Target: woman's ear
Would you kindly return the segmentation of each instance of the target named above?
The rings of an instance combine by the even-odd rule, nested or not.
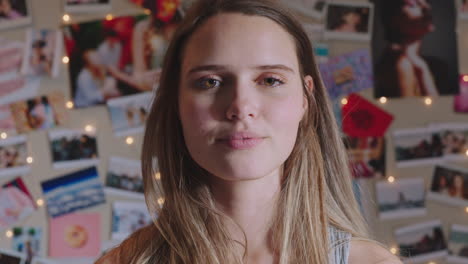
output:
[[[307,94],[304,97],[303,102],[303,106],[304,112],[308,107],[308,102],[307,97],[312,94],[315,87],[314,86],[313,78],[309,75],[308,75],[304,77],[304,83],[306,90]]]

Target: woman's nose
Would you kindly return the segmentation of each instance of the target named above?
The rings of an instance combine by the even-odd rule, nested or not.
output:
[[[226,111],[226,118],[232,121],[250,119],[255,119],[258,114],[258,110],[257,101],[253,86],[251,87],[245,86],[249,84],[238,84],[233,87],[228,97],[228,105]]]

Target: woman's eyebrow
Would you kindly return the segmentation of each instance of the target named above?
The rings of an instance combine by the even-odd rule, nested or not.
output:
[[[229,67],[221,65],[202,65],[200,66],[196,66],[189,70],[187,74],[189,75],[197,72],[204,71],[224,71],[228,69]],[[263,70],[280,70],[287,71],[293,73],[295,73],[293,69],[285,65],[281,64],[275,64],[271,65],[259,65],[251,67],[252,69]]]

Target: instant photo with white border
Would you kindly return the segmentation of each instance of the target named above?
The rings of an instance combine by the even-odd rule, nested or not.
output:
[[[141,213],[148,217],[146,219],[149,225],[152,220],[147,208],[146,203],[142,201],[140,202],[119,201],[115,201],[112,206],[112,226],[111,239],[113,240],[122,241],[132,233],[125,232],[125,230],[114,230],[116,229],[125,228],[126,223],[124,219],[122,223],[116,222],[116,217],[121,217],[123,213],[137,210]],[[147,223],[133,231],[134,232],[139,229],[147,225]],[[121,219],[117,221],[122,221]]]
[[[25,75],[30,75],[30,58],[33,51],[32,45],[35,40],[34,37],[35,33],[42,31],[46,31],[48,34],[53,32],[55,35],[53,55],[52,58],[51,77],[55,78],[58,77],[61,64],[61,58],[63,51],[63,35],[60,30],[36,29],[28,29],[26,33],[26,43],[24,46],[24,54],[22,62],[21,73]]]
[[[407,234],[410,233],[418,232],[422,234],[432,233],[434,228],[438,227],[443,230],[442,224],[440,220],[432,220],[430,221],[424,222],[403,227],[397,229],[396,228],[394,232],[398,245],[401,245],[401,238]],[[445,250],[440,250],[432,252],[417,255],[417,256],[405,258],[403,262],[406,263],[418,263],[428,261],[437,258],[442,258],[448,256],[448,249],[443,249]],[[444,242],[446,239],[444,236]]]
[[[25,264],[26,260],[26,254],[20,253],[16,251],[0,248],[0,254],[3,254],[18,258],[20,260],[19,264]]]
[[[104,190],[106,194],[127,196],[125,197],[144,200],[144,194],[139,192],[121,189],[116,187],[112,187],[108,185],[108,181],[109,173],[112,172],[116,174],[121,174],[124,172],[128,175],[138,175],[137,177],[141,178],[141,181],[143,181],[141,174],[141,163],[138,161],[115,156],[109,158],[108,169],[107,168],[106,178],[104,186]]]
[[[468,151],[468,123],[434,123],[430,125],[430,127],[440,131],[440,134],[442,141],[444,140],[443,135],[444,137],[444,133],[449,131],[452,132],[457,132],[461,133],[465,132],[466,136],[463,141],[464,141],[464,145],[460,148],[460,153],[456,154],[448,154],[444,153],[443,156],[444,160],[451,161],[468,161],[468,156],[466,155],[466,151]],[[444,145],[444,149],[445,151],[445,147]]]
[[[392,183],[385,181],[376,182],[376,193],[379,210],[379,217],[383,220],[421,216],[425,215],[427,212],[425,205],[425,189],[424,178],[411,178],[407,179],[400,179]],[[381,211],[381,206],[386,205],[384,204],[395,206],[397,208],[386,211]],[[422,203],[422,206],[408,206],[408,203]]]
[[[451,247],[451,241],[452,235],[454,231],[456,232],[463,233],[464,237],[468,238],[468,226],[464,225],[460,225],[455,224],[451,225],[450,233],[448,242],[449,246],[449,249],[453,249]],[[460,264],[468,264],[468,257],[464,257],[456,255],[448,255],[446,259],[449,263]],[[468,247],[468,242],[464,245]]]
[[[26,13],[27,15],[20,18],[15,18],[11,20],[7,19],[0,20],[0,30],[13,28],[27,25],[31,23],[32,21],[32,14],[31,16],[32,10],[30,0],[24,0],[26,8]]]
[[[25,135],[18,135],[20,136],[9,137],[5,139],[0,140],[0,147],[6,147],[14,145],[25,144],[26,148],[26,155],[24,158],[24,165],[9,168],[1,169],[0,170],[0,177],[4,177],[18,175],[23,175],[29,173],[30,169],[31,169],[29,165],[27,165],[26,158],[27,160],[27,155],[29,152],[29,147],[27,143],[27,139]]]
[[[422,128],[402,129],[394,130],[392,134],[392,139],[394,147],[395,152],[394,153],[395,161],[397,168],[403,168],[415,166],[435,164],[440,162],[444,159],[442,155],[435,157],[431,156],[422,158],[415,159],[411,159],[398,161],[396,147],[413,147],[418,145],[417,141],[426,140],[430,142],[432,141],[432,134],[439,132],[434,128],[424,127]]]
[[[141,111],[140,109],[144,109],[146,117],[149,113],[149,109],[152,102],[153,92],[147,92],[113,99],[107,100],[107,105],[114,133],[117,137],[121,137],[144,132],[145,124],[146,120],[141,120],[142,117],[137,114]],[[119,116],[118,112],[113,112],[111,108],[125,108],[130,106],[133,107],[138,113],[132,113],[134,122],[139,122],[132,126],[126,126],[120,123],[128,118],[121,113]]]
[[[37,96],[39,91],[40,85],[40,78],[28,78],[24,76],[20,75],[16,73],[8,73],[10,74],[0,75],[0,105],[8,104],[20,101],[25,101],[33,97]]]
[[[65,12],[74,13],[82,13],[95,12],[97,13],[110,11],[112,7],[112,0],[108,0],[108,2],[106,3],[88,3],[74,4],[70,4],[69,5],[68,0],[63,0],[63,3]]]
[[[468,200],[466,199],[455,198],[448,195],[437,193],[439,192],[434,192],[429,189],[429,190],[427,194],[427,198],[431,200],[440,202],[448,204],[459,207],[467,207],[468,205]],[[468,180],[468,169],[466,168],[456,166],[447,164],[439,164],[434,167],[434,169],[431,182],[431,187],[434,180],[435,182],[435,175],[434,175],[436,172],[438,167],[444,169],[460,172],[463,176],[465,174],[464,181]]]
[[[82,168],[92,166],[97,166],[99,162],[99,157],[95,158],[81,159],[66,161],[54,161],[53,156],[52,141],[65,137],[69,139],[82,136],[82,135],[86,135],[96,139],[96,151],[97,149],[97,140],[95,132],[87,132],[83,130],[77,129],[61,129],[57,130],[49,131],[49,148],[51,152],[51,156],[53,164],[53,169],[76,168]],[[99,156],[98,151],[96,154]]]
[[[292,10],[301,13],[301,14],[312,18],[321,19],[325,16],[324,15],[326,7],[326,1],[324,0],[281,0],[281,2]],[[322,4],[322,10],[315,8],[316,3],[317,4]]]
[[[366,41],[370,41],[372,36],[373,16],[374,11],[372,3],[360,2],[340,2],[329,2],[326,4],[324,14],[325,12],[324,18],[325,30],[324,35],[325,39],[336,39],[347,40]],[[358,32],[339,32],[332,30],[328,30],[329,26],[328,24],[327,17],[331,14],[329,10],[330,6],[338,6],[364,8],[369,8],[369,14],[367,24],[367,32],[362,33]]]
[[[0,58],[3,58],[0,62],[0,76],[6,74],[11,73],[15,73],[19,72],[23,58],[24,50],[24,43],[17,41],[4,41],[6,43],[0,42]]]

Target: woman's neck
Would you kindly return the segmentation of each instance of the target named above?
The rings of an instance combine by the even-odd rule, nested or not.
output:
[[[244,244],[244,230],[247,241],[247,251],[248,263],[273,263],[274,255],[271,248],[271,242],[270,229],[280,191],[280,175],[278,170],[272,173],[259,179],[238,181],[227,181],[217,177],[213,177],[211,181],[211,185],[214,198],[219,209],[231,218],[238,226],[230,222],[225,223],[232,236],[236,240]],[[270,258],[272,260],[265,260]]]

